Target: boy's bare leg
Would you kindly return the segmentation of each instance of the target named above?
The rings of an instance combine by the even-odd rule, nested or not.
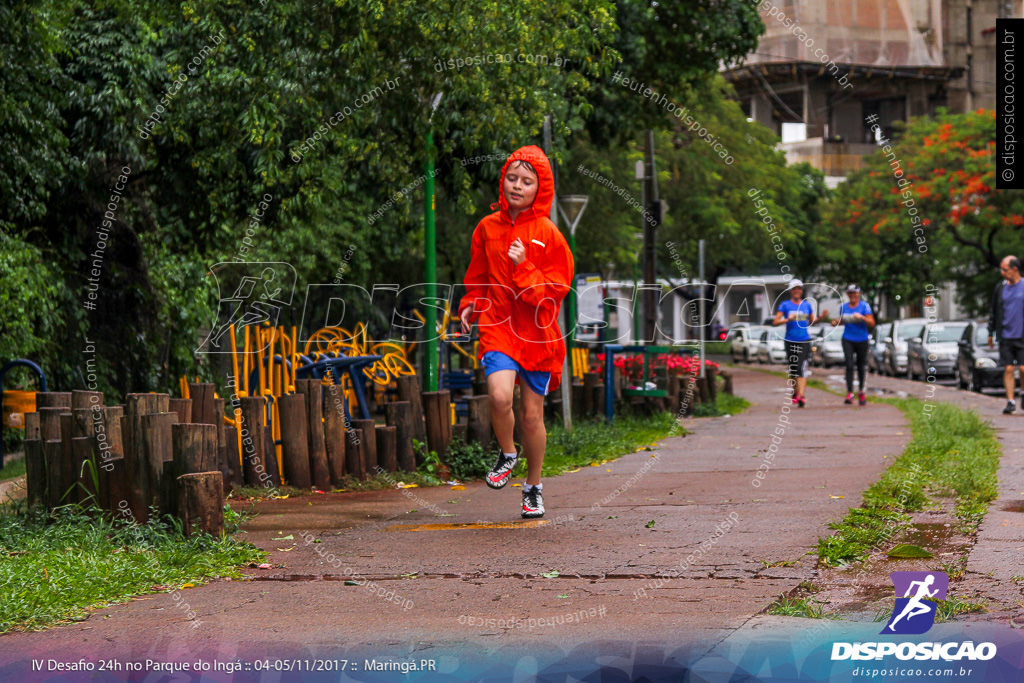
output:
[[[807,377],[798,377],[796,380],[796,396],[805,396],[807,381]]]
[[[512,370],[498,370],[487,376],[488,390],[491,412],[491,424],[497,441],[503,453],[512,453],[516,451],[513,438],[514,423],[513,402],[513,395],[516,372]]]
[[[543,418],[544,397],[532,391],[524,382],[521,386],[521,412],[524,446],[523,451],[528,463],[527,484],[534,485],[541,483],[541,474],[546,445],[546,430]]]

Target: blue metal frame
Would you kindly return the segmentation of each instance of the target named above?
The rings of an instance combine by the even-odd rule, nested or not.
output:
[[[331,375],[335,384],[340,384],[340,372],[347,372],[353,384],[362,418],[367,420],[372,419],[369,410],[365,395],[363,369],[371,366],[384,356],[378,355],[366,355],[324,359],[310,365],[299,367],[296,371],[296,378],[305,378],[322,379],[331,370]],[[350,410],[346,404],[346,415],[351,418]]]

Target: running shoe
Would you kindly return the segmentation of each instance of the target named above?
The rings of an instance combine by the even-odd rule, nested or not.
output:
[[[543,503],[542,490],[533,487],[530,491],[526,491],[524,486],[522,497],[522,518],[531,518],[542,517],[545,511]]]
[[[1002,412],[1005,414],[1013,414],[1016,410],[1015,401],[1008,401],[1006,406]]]
[[[866,405],[866,396],[864,392],[860,392],[858,395],[858,401],[860,406],[862,406]]]
[[[798,404],[799,398],[799,397],[794,394],[791,401],[794,406]]]
[[[805,398],[804,396],[800,396],[799,398],[798,396],[798,406],[801,408],[805,407]]]
[[[486,484],[493,489],[498,489],[502,488],[508,483],[511,478],[513,470],[519,457],[507,457],[504,453],[499,451],[498,457],[494,466],[486,476]]]
[[[848,393],[844,401],[844,404],[851,405],[853,404],[854,399],[854,395],[852,392]]]

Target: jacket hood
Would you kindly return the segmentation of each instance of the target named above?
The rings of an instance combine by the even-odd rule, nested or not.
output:
[[[501,213],[509,219],[509,207],[503,189],[506,172],[512,163],[518,160],[528,161],[538,173],[538,191],[534,202],[530,208],[519,215],[523,216],[527,215],[549,217],[554,199],[554,179],[549,160],[539,147],[531,145],[522,147],[515,151],[507,160],[502,170],[499,185],[499,200],[496,205],[492,205],[492,209],[500,208]]]

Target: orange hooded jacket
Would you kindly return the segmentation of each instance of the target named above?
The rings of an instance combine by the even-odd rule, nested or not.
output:
[[[501,351],[520,364],[524,370],[551,372],[550,393],[559,387],[565,354],[565,343],[557,320],[561,301],[569,291],[574,271],[574,259],[564,237],[548,216],[554,199],[554,180],[549,161],[541,149],[535,146],[527,146],[514,151],[502,169],[498,203],[491,207],[500,209],[482,219],[473,233],[470,262],[464,281],[466,293],[459,303],[459,312],[471,304],[476,306],[471,318],[477,325],[480,337],[479,355],[492,351]],[[528,161],[538,173],[538,191],[533,204],[512,220],[504,191],[504,177],[511,163],[518,160]],[[516,267],[508,255],[508,248],[519,237],[525,248],[525,260]]]

